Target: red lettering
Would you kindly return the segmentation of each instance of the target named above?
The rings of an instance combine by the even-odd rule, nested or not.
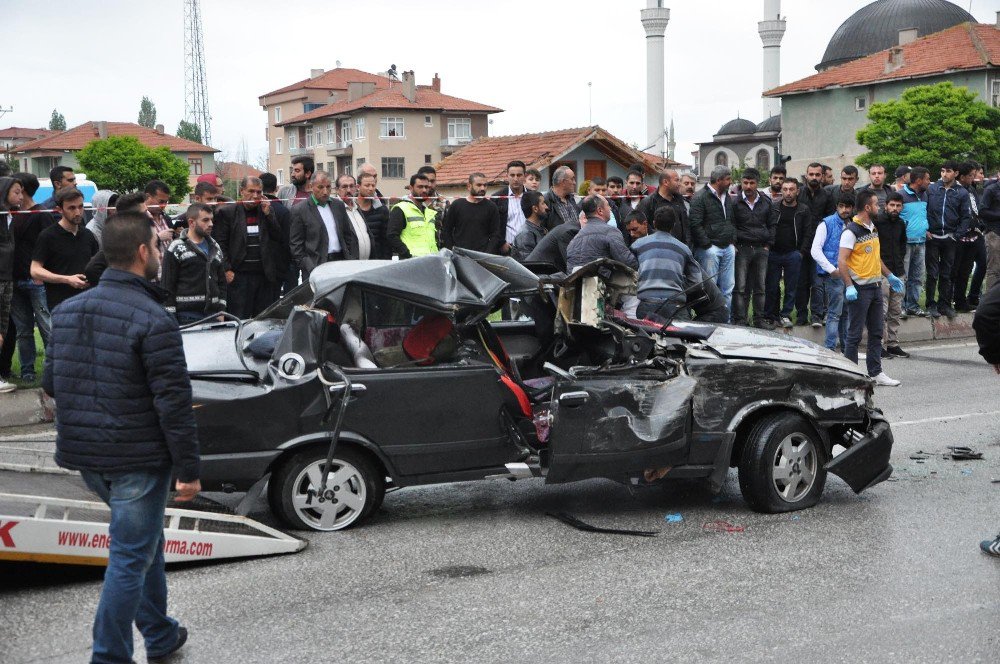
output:
[[[15,544],[10,533],[13,527],[17,525],[20,521],[11,521],[4,523],[0,521],[0,543],[5,547],[14,548]]]

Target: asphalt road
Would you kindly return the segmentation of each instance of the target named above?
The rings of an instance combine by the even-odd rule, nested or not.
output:
[[[888,662],[995,661],[1000,654],[1000,561],[979,553],[978,542],[997,534],[1000,463],[1000,380],[969,345],[923,346],[911,359],[886,362],[887,373],[904,381],[900,388],[878,388],[876,398],[894,425],[893,479],[858,497],[832,475],[820,506],[787,516],[752,513],[741,500],[735,472],[718,498],[685,484],[632,496],[625,488],[604,480],[549,487],[538,481],[469,483],[399,491],[387,496],[382,511],[366,526],[340,534],[306,534],[310,548],[296,555],[170,570],[171,610],[192,632],[178,662],[289,662],[293,661],[410,662],[566,662],[735,661]],[[92,616],[100,588],[100,572],[0,567],[0,662],[86,662]],[[562,510],[597,525],[661,531],[657,538],[581,533],[545,515]],[[983,450],[985,461],[954,462],[940,456],[953,443]],[[703,526],[720,519],[745,528],[742,532],[709,532]],[[921,463],[908,458],[920,450],[933,455]],[[667,514],[681,514],[680,523],[665,522]]]

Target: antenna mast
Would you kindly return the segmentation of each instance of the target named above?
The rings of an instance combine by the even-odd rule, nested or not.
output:
[[[201,132],[203,145],[211,145],[211,118],[208,105],[203,36],[200,7],[200,0],[184,0],[185,78],[184,96],[185,100],[185,119],[197,125]]]

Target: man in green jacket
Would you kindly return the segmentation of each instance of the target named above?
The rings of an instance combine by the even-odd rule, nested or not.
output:
[[[710,175],[710,183],[693,196],[689,217],[691,234],[695,250],[695,256],[706,275],[713,276],[725,299],[727,311],[731,311],[732,294],[735,282],[735,247],[734,204],[728,193],[732,180],[731,170],[724,166],[715,166]]]

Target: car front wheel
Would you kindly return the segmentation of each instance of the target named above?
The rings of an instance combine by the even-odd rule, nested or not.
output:
[[[335,531],[358,525],[367,519],[381,504],[385,489],[385,480],[366,455],[351,448],[343,447],[337,449],[329,469],[325,493],[321,496],[320,491],[327,452],[325,448],[316,447],[296,454],[280,467],[271,479],[269,493],[272,510],[292,528],[325,531]]]
[[[824,489],[826,477],[822,447],[815,432],[804,417],[796,413],[785,412],[769,416],[754,425],[745,443],[739,465],[739,481],[742,494],[754,510],[769,513],[789,512],[810,507],[817,503]]]

